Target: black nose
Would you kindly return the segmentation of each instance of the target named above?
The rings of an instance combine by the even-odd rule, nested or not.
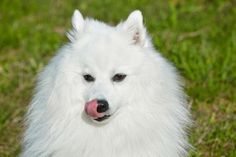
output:
[[[106,112],[109,108],[109,105],[107,101],[105,100],[97,100],[98,105],[97,108],[97,112],[100,113]]]

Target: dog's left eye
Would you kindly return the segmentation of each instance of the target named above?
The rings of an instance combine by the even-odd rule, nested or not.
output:
[[[125,74],[117,73],[119,74],[115,74],[112,78],[112,81],[115,82],[119,82],[123,81],[126,77],[126,75]]]

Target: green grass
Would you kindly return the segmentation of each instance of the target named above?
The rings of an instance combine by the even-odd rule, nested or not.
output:
[[[200,0],[196,1],[192,0],[175,0],[171,1],[151,0],[131,0],[127,1],[123,0],[117,1],[106,0],[100,1],[92,0],[52,1],[42,0],[38,1],[34,0],[1,0],[0,3],[0,157],[11,157],[16,156],[20,151],[20,143],[23,127],[23,117],[27,106],[31,98],[37,72],[41,70],[44,66],[55,53],[56,50],[67,41],[64,34],[70,27],[70,19],[74,9],[78,8],[84,15],[93,17],[102,20],[111,24],[115,24],[121,20],[126,18],[130,11],[135,9],[139,9],[143,12],[146,25],[153,39],[155,46],[161,51],[163,55],[174,63],[186,79],[186,90],[189,96],[193,116],[195,123],[190,136],[191,142],[196,149],[191,154],[192,157],[204,156],[209,157],[236,157],[236,151],[236,42],[236,2],[233,0]]]

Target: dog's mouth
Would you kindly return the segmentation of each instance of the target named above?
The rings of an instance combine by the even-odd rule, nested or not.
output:
[[[94,119],[96,121],[101,122],[109,118],[111,115],[104,115],[104,116]]]

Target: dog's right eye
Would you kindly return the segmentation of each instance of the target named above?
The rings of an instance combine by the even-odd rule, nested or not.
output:
[[[95,80],[95,78],[89,74],[84,74],[86,75],[83,75],[84,80],[88,82],[94,82]]]

